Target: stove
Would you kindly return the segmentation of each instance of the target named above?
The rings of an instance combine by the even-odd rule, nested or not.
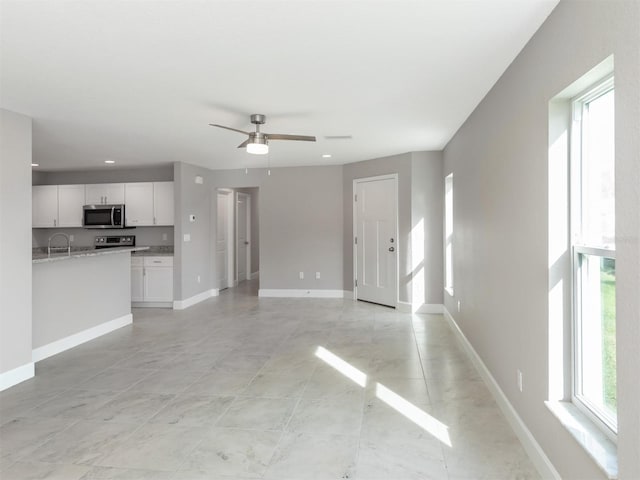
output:
[[[131,235],[124,236],[96,236],[94,242],[94,247],[97,249],[119,247],[128,247],[135,246],[135,236]]]

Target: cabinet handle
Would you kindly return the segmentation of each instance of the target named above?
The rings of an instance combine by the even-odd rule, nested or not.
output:
[[[54,227],[58,226],[57,225],[57,220],[55,219],[53,219]]]
[[[146,268],[143,267],[143,276],[146,276]]]
[[[156,222],[156,218],[154,215],[153,219],[153,223],[155,226]]]

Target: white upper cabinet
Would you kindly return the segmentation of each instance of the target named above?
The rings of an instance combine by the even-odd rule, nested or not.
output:
[[[171,180],[166,182],[144,182],[76,185],[58,185],[32,186],[32,228],[82,227],[83,205],[125,204],[126,226],[174,226],[174,184]]]
[[[46,186],[32,186],[32,227],[37,228],[58,227],[58,185],[48,185]]]
[[[174,183],[170,181],[168,182],[154,182],[153,185],[154,225],[174,225]]]
[[[126,226],[149,226],[154,225],[154,184],[150,182],[142,182],[138,183],[125,183],[125,200]]]
[[[85,185],[58,185],[58,219],[57,226],[62,227],[82,227],[83,206],[85,205]]]
[[[87,184],[85,187],[85,192],[86,204],[125,204],[125,183],[106,183],[104,184]]]

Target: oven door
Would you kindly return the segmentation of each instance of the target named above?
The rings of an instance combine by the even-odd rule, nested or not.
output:
[[[83,207],[83,226],[86,228],[124,228],[124,205],[87,205]]]

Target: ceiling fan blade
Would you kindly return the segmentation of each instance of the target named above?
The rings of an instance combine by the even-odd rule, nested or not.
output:
[[[248,139],[246,140],[242,143],[240,145],[239,144],[237,148],[242,148],[246,147],[250,140],[251,139]]]
[[[225,129],[233,131],[247,135],[251,134],[249,133],[241,130],[226,126],[215,124],[208,124],[211,126]]]
[[[306,141],[310,141],[315,142],[317,137],[313,136],[295,135],[281,134],[265,134],[268,140],[287,140]]]

